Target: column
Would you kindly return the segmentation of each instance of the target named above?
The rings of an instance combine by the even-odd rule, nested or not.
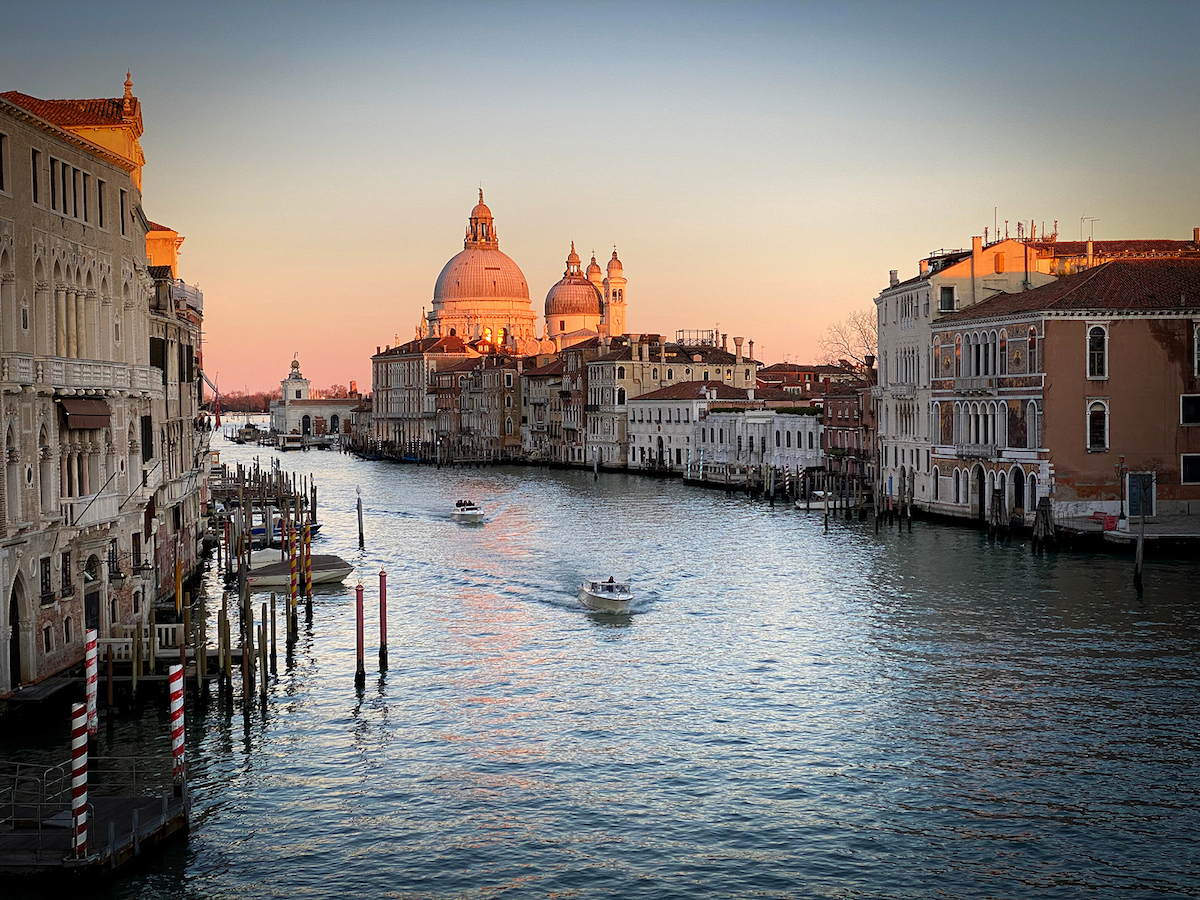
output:
[[[78,358],[78,350],[77,325],[78,318],[77,305],[77,293],[73,290],[67,290],[66,295],[66,322],[67,356],[71,358]]]
[[[65,358],[68,354],[67,331],[67,304],[65,287],[57,286],[54,291],[55,301],[55,354]]]
[[[76,359],[85,359],[88,354],[88,296],[78,289],[76,295]]]

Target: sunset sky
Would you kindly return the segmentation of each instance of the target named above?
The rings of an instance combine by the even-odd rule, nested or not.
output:
[[[205,368],[224,391],[276,387],[295,352],[316,388],[355,380],[368,391],[374,349],[411,338],[443,264],[462,248],[463,228],[482,184],[504,251],[522,267],[539,317],[546,292],[562,274],[570,242],[604,260],[615,244],[626,267],[629,330],[662,333],[710,327],[751,338],[762,361],[816,361],[818,336],[830,323],[871,304],[893,268],[908,278],[929,250],[967,246],[986,226],[1032,220],[1070,240],[1092,232],[1096,238],[1189,238],[1200,220],[1200,4],[663,4],[113,3],[4,4],[0,88],[47,98],[121,96],[127,68],[143,106],[146,215],[186,236],[179,275],[205,291]]]

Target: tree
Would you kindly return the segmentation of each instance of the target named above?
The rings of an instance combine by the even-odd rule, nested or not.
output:
[[[870,309],[860,309],[852,312],[845,319],[830,325],[818,341],[823,355],[822,361],[828,365],[838,365],[845,361],[858,368],[867,369],[866,356],[877,357],[877,332],[876,313]]]

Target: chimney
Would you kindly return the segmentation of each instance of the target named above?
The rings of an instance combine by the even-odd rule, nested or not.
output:
[[[752,360],[754,359],[754,342],[751,338],[748,343],[749,350],[748,353],[748,358]]]
[[[357,396],[356,380],[350,380],[350,387],[349,392],[351,396]]]
[[[926,276],[929,272],[929,259],[922,259],[919,264],[919,272],[922,277]]]
[[[1193,229],[1193,243],[1200,243],[1200,227],[1198,227]]]
[[[742,359],[742,347],[744,338],[736,335],[733,340],[735,344],[735,357],[737,364],[741,365]]]
[[[727,339],[728,335],[722,332],[721,337],[721,350],[727,352]]]
[[[972,252],[973,256],[978,257],[981,255],[983,247],[982,238],[981,236],[973,236],[972,241]]]
[[[1030,229],[1030,240],[1032,241],[1036,240],[1036,235],[1037,229],[1036,222],[1031,222]]]
[[[1092,267],[1094,260],[1094,254],[1093,241],[1090,236],[1086,244],[1086,264],[1088,268]]]
[[[889,286],[893,287],[899,284],[898,274],[898,270],[889,270]]]
[[[381,352],[381,348],[378,344],[376,350],[376,355],[379,355]]]

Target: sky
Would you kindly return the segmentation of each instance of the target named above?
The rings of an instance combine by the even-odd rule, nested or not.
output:
[[[522,267],[539,317],[547,290],[562,276],[571,241],[603,262],[616,246],[625,267],[630,332],[712,328],[755,340],[755,356],[765,362],[817,362],[821,333],[856,309],[869,308],[894,268],[907,279],[931,250],[970,246],[972,236],[1030,221],[1067,239],[1189,238],[1200,219],[1200,3],[1180,3],[453,3],[22,3],[0,0],[0,87],[43,98],[120,97],[128,69],[144,112],[143,204],[148,217],[184,235],[179,275],[205,292],[204,366],[222,391],[277,388],[295,354],[315,389],[354,381],[366,393],[375,349],[413,338],[441,267],[457,252],[480,186],[495,217],[501,249]]]

